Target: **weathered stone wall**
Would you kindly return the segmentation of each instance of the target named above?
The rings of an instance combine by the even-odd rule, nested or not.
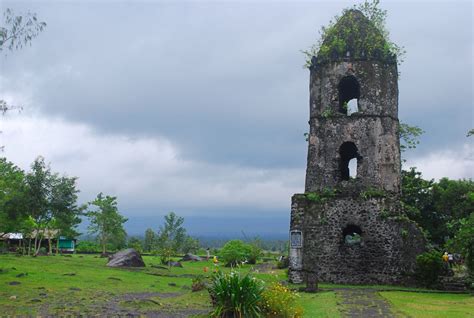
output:
[[[289,280],[295,282],[302,282],[307,278],[317,277],[321,281],[340,283],[370,284],[379,283],[388,284],[401,283],[414,269],[416,256],[425,250],[425,241],[421,230],[403,215],[399,201],[401,186],[401,169],[398,114],[398,74],[396,56],[385,51],[386,42],[382,35],[360,11],[348,9],[339,20],[323,43],[317,56],[312,57],[310,71],[310,126],[305,191],[307,195],[294,195],[292,201],[290,236],[290,257]],[[357,160],[357,173],[354,179],[350,175],[350,160]],[[347,111],[355,102],[357,110]],[[336,38],[341,45],[332,45]]]
[[[367,199],[361,193],[349,197],[343,194],[332,198],[325,198],[323,203],[309,200],[305,195],[298,194],[293,196],[292,200],[291,223],[291,230],[302,230],[303,244],[301,249],[291,248],[289,277],[291,281],[298,283],[303,281],[307,271],[316,272],[320,281],[336,283],[369,284],[391,284],[403,282],[414,269],[416,256],[424,251],[425,242],[420,230],[416,225],[400,215],[400,209],[397,196]],[[347,244],[342,231],[348,226],[358,226],[361,231],[361,244]]]
[[[357,147],[360,157],[357,166],[357,180],[367,187],[377,188],[398,193],[400,189],[400,177],[401,167],[398,132],[399,128],[398,120],[390,117],[380,117],[363,115],[355,113],[350,116],[337,116],[329,118],[312,118],[310,122],[310,133],[308,151],[305,192],[318,191],[328,187],[332,188],[341,182],[339,149],[344,142],[353,142]]]
[[[358,182],[367,187],[379,188],[396,193],[400,192],[400,174],[401,166],[399,137],[397,68],[396,63],[388,63],[375,60],[371,61],[344,61],[334,62],[318,65],[311,69],[310,88],[310,130],[308,150],[308,160],[305,191],[318,191],[328,187],[332,188],[341,181],[339,149],[344,142],[352,142],[356,145],[360,157],[358,161],[357,172]],[[349,76],[357,80],[359,95],[357,99],[358,112],[348,115],[340,112],[341,105],[339,85],[342,79]]]
[[[359,113],[367,115],[398,117],[398,73],[396,63],[386,63],[375,60],[369,61],[348,61],[332,62],[316,66],[311,69],[310,82],[310,118],[321,116],[328,108],[334,113],[339,113],[339,93],[338,86],[342,78],[346,76],[354,76],[357,80],[360,86],[360,94],[358,102]]]

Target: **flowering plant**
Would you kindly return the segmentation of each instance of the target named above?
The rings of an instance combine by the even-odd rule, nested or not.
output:
[[[213,274],[211,284],[209,291],[215,309],[211,314],[212,317],[232,317],[239,318],[244,317],[252,318],[261,316],[261,310],[259,305],[261,301],[261,296],[263,289],[261,282],[252,277],[248,274],[241,276],[239,272],[233,270],[229,273],[218,272]]]
[[[303,309],[301,307],[297,306],[296,302],[299,296],[297,293],[292,291],[279,283],[273,283],[262,293],[261,308],[263,313],[265,317],[280,318],[297,318],[302,317],[303,313]]]

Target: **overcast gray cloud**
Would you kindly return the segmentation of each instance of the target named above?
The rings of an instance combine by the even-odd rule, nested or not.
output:
[[[49,24],[46,30],[27,48],[1,57],[0,95],[10,102],[26,106],[21,116],[10,115],[3,125],[7,157],[25,166],[41,153],[52,163],[54,169],[78,176],[85,201],[99,191],[116,194],[131,215],[142,216],[173,208],[186,215],[206,214],[233,215],[237,208],[244,214],[272,214],[283,216],[289,214],[290,194],[303,190],[307,148],[302,134],[308,130],[308,71],[302,68],[303,56],[299,51],[317,40],[319,28],[351,2],[157,2],[76,1],[24,2],[0,1],[0,9],[10,7],[19,12],[31,10]],[[407,48],[406,58],[400,69],[400,119],[421,126],[426,132],[418,149],[408,154],[408,163],[418,166],[427,177],[473,177],[472,142],[464,136],[473,125],[472,3],[467,1],[439,2],[411,2],[390,1],[381,4],[389,11],[388,24],[392,39]]]

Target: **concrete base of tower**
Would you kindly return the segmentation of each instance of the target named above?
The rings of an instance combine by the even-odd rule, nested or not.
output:
[[[339,196],[335,195],[327,197],[296,194],[292,199],[290,234],[290,257],[289,280],[295,283],[304,282],[306,272],[317,273],[318,280],[322,282],[353,284],[399,284],[408,282],[415,269],[416,256],[425,251],[426,242],[419,227],[401,214],[398,196],[388,194],[370,198],[366,195]]]

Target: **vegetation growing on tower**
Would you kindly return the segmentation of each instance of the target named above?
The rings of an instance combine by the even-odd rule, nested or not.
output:
[[[326,62],[332,60],[338,60],[348,57],[355,59],[361,59],[374,58],[383,60],[388,62],[399,63],[403,62],[403,57],[405,53],[404,48],[390,41],[389,37],[389,33],[385,26],[385,22],[387,15],[387,11],[379,8],[379,0],[365,1],[365,2],[343,10],[341,16],[336,16],[329,22],[328,26],[323,26],[320,31],[320,37],[319,41],[307,50],[302,51],[306,58],[305,67],[309,68],[317,63]]]

